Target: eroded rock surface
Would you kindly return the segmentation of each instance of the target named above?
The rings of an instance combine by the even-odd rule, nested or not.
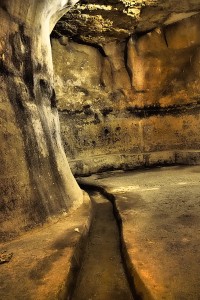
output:
[[[84,174],[110,168],[130,168],[147,164],[149,160],[148,152],[160,154],[152,160],[167,163],[176,163],[174,150],[199,150],[199,13],[200,5],[197,1],[115,1],[85,1],[70,9],[77,1],[46,1],[26,2],[10,0],[2,0],[0,6],[1,25],[0,33],[1,127],[1,171],[0,190],[1,202],[2,238],[9,238],[40,223],[73,207],[77,207],[82,202],[82,194],[70,171],[61,141],[57,105],[60,111],[61,128],[65,151],[73,167],[75,173]],[[55,76],[55,90],[53,82],[53,70],[49,35],[55,24],[66,11],[68,11],[55,28],[52,37],[57,37],[52,42]]]
[[[99,43],[103,44],[109,41],[125,39],[135,33],[140,33],[150,31],[155,28],[164,25],[168,25],[189,17],[199,12],[200,8],[200,4],[198,1],[190,0],[186,0],[179,2],[175,0],[171,1],[151,0],[138,0],[134,1],[118,0],[101,1],[91,0],[86,0],[79,3],[64,16],[57,24],[55,30],[55,34],[60,35],[66,35],[86,42]]]
[[[140,35],[133,35],[127,40],[118,40],[117,34],[111,42],[104,32],[106,42],[102,44],[88,45],[79,44],[69,38],[64,37],[52,40],[52,45],[56,85],[55,86],[58,97],[58,105],[60,113],[61,129],[66,153],[69,158],[78,162],[71,162],[73,171],[80,174],[99,171],[108,168],[131,168],[135,166],[146,164],[145,160],[138,157],[134,164],[132,155],[164,151],[162,156],[158,152],[157,161],[171,164],[175,163],[175,152],[168,152],[168,158],[165,151],[186,150],[199,150],[199,80],[199,51],[200,41],[199,36],[200,22],[199,13],[174,24],[158,27],[147,33]],[[90,33],[89,26],[86,32]]]
[[[1,174],[0,179],[0,218],[1,222],[0,239],[8,239],[35,226],[44,222],[51,216],[62,214],[70,208],[78,206],[82,201],[82,194],[70,171],[62,145],[60,136],[59,123],[52,77],[52,61],[49,35],[53,24],[56,20],[56,12],[60,11],[66,3],[54,0],[51,4],[47,1],[25,1],[27,2],[9,0],[0,2],[0,15],[1,21],[0,36],[1,40],[0,47],[0,80],[1,84],[0,119],[1,128],[0,141],[1,146],[0,155]]]

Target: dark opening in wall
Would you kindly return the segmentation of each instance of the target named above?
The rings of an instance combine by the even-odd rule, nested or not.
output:
[[[106,127],[104,130],[105,137],[106,136],[108,136],[110,132],[109,131]]]

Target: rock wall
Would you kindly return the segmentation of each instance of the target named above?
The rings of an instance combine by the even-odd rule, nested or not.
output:
[[[61,214],[82,204],[82,193],[71,172],[66,157],[66,152],[73,170],[75,174],[85,174],[107,169],[128,168],[159,163],[173,163],[182,159],[188,162],[190,157],[184,152],[175,151],[199,150],[199,59],[200,55],[199,44],[199,4],[193,1],[183,1],[181,5],[176,1],[134,1],[133,3],[125,1],[110,1],[108,6],[99,4],[89,5],[77,7],[71,19],[76,15],[80,17],[74,24],[70,24],[72,39],[76,35],[80,45],[67,38],[52,41],[56,86],[54,91],[52,56],[49,35],[57,21],[77,0],[47,0],[41,1],[1,0],[0,7],[1,26],[0,31],[0,112],[0,144],[0,164],[1,168],[0,183],[0,238],[4,240],[15,236],[39,224],[43,223],[50,217]],[[81,10],[86,11],[85,18],[89,21],[81,28],[80,20],[83,16]],[[59,106],[62,136],[65,148],[64,152],[61,139],[57,105]],[[198,154],[193,152],[193,162],[198,162]],[[87,31],[92,21],[92,35]],[[110,11],[114,20],[106,19]],[[134,35],[126,39],[135,28]],[[87,18],[88,11],[93,18]],[[158,24],[165,24],[160,29]],[[193,17],[184,20],[188,15]],[[80,29],[80,35],[77,30],[78,25]],[[181,19],[179,23],[171,24]],[[119,19],[123,12],[124,17]]]
[[[200,39],[198,33],[200,29],[200,19],[198,14],[179,22],[159,28],[144,34],[133,35],[128,41],[114,41],[93,47],[76,43],[66,37],[52,40],[52,46],[55,75],[55,87],[57,95],[62,136],[66,153],[70,161],[74,174],[86,174],[107,169],[128,168],[144,165],[148,165],[151,160],[153,164],[159,163],[172,164],[176,162],[176,151],[182,150],[199,150],[200,146],[199,98],[200,84]]]
[[[55,93],[52,82],[52,61],[49,35],[56,21],[65,11],[63,9],[67,2],[58,0],[48,1],[33,1],[1,0],[0,9],[1,26],[0,31],[0,80],[1,84],[0,101],[0,145],[0,164],[1,168],[0,183],[0,239],[5,240],[13,237],[20,233],[46,221],[48,217],[60,214],[82,203],[82,194],[70,171],[61,141],[58,115],[56,107]]]

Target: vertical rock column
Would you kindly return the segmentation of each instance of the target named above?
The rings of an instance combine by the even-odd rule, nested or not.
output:
[[[53,72],[49,34],[58,18],[66,11],[66,1],[57,0],[49,1],[31,1],[3,0],[0,4],[0,16],[1,20],[0,37],[0,142],[0,165],[1,169],[0,178],[0,215],[1,225],[0,233],[3,240],[10,238],[44,221],[50,216],[58,214],[72,207],[76,207],[82,203],[82,193],[71,173],[61,142],[58,115],[56,105],[56,98],[53,86]]]

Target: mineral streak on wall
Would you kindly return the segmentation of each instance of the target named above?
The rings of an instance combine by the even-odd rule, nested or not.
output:
[[[62,145],[60,136],[59,121],[56,106],[55,92],[52,82],[52,62],[50,42],[50,32],[67,1],[56,0],[50,1],[39,1],[1,0],[0,7],[0,17],[1,21],[0,34],[0,113],[0,124],[1,128],[0,135],[0,163],[1,169],[0,174],[0,239],[5,240],[46,221],[48,217],[60,214],[72,207],[79,205],[82,201],[82,194],[70,171]]]
[[[77,174],[86,174],[107,169],[130,168],[137,166],[148,165],[147,153],[153,155],[152,163],[168,163],[172,164],[176,162],[176,151],[184,150],[200,150],[200,117],[199,113],[200,71],[200,18],[198,13],[176,23],[156,28],[147,33],[136,34],[125,40],[113,39],[104,36],[104,43],[100,43],[95,35],[93,39],[94,43],[89,45],[85,40],[88,35],[80,36],[84,41],[78,43],[66,37],[52,40],[53,57],[55,73],[55,84],[58,102],[62,136],[66,153],[70,160],[73,171]]]

